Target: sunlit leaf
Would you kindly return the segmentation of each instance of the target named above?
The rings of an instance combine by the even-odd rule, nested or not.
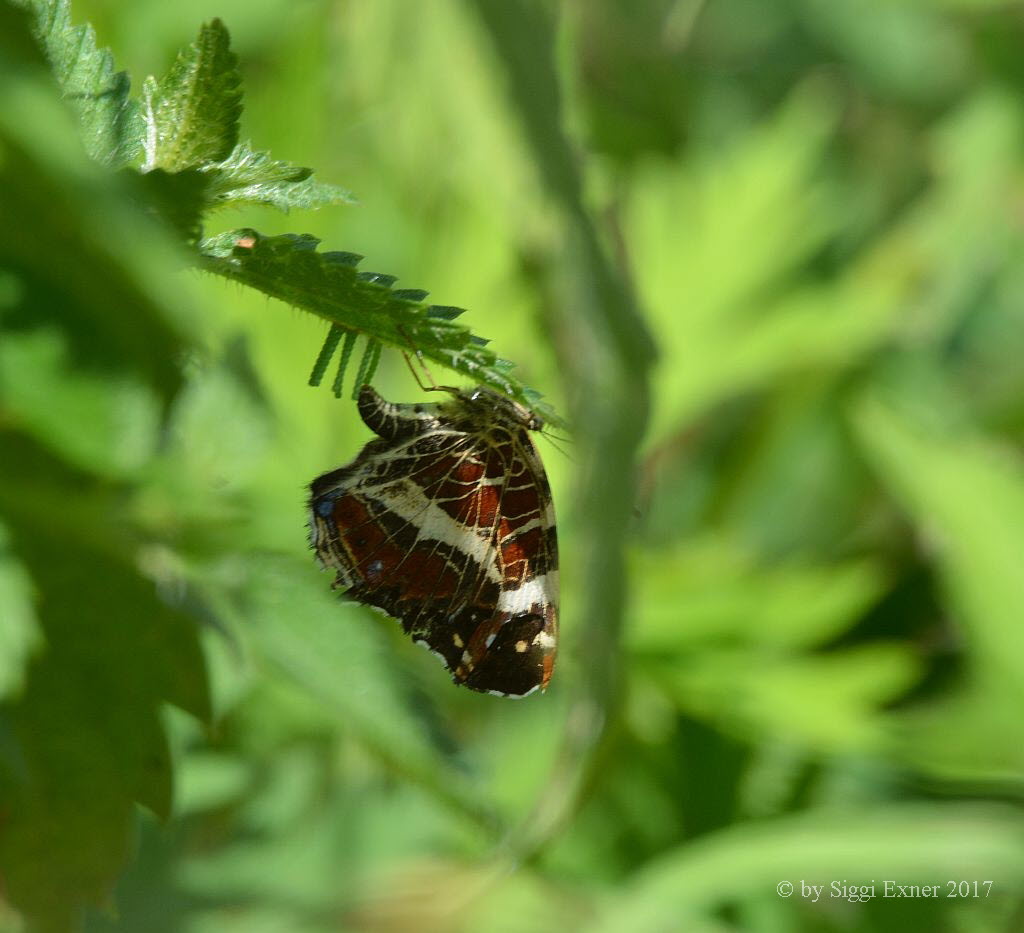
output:
[[[202,169],[208,176],[206,195],[213,206],[225,206],[246,203],[271,205],[285,211],[295,208],[315,208],[324,206],[352,203],[353,199],[350,193],[336,186],[314,180],[312,170],[273,159],[266,153],[253,150],[248,143],[241,143],[221,162],[210,164]]]
[[[241,111],[241,82],[237,58],[231,50],[228,32],[220,20],[215,19],[202,27],[195,43],[187,50],[180,53],[168,75],[159,82],[148,78],[144,89],[145,151],[145,169],[162,169],[173,172],[197,168],[227,158],[237,143],[239,118]]]
[[[115,72],[114,60],[110,52],[97,46],[95,32],[90,24],[71,25],[71,8],[69,0],[29,0],[26,4],[37,16],[36,31],[51,63],[65,101],[75,109],[81,124],[82,139],[90,156],[107,166],[120,167],[133,159],[141,147],[142,122],[137,103],[129,97],[130,82],[126,72]]]

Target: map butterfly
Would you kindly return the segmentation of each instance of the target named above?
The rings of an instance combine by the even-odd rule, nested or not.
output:
[[[558,554],[553,506],[544,468],[528,431],[541,429],[542,421],[526,408],[483,386],[470,390],[448,389],[451,399],[433,404],[391,404],[366,384],[357,397],[360,417],[378,437],[367,444],[352,463],[318,477],[310,486],[310,541],[323,567],[336,571],[335,586],[347,588],[349,595],[398,619],[412,638],[441,658],[456,683],[501,696],[522,697],[548,686],[555,662],[558,621]]]

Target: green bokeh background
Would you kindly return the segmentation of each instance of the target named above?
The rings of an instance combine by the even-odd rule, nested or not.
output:
[[[9,464],[0,509],[0,695],[6,697],[0,759],[18,775],[24,734],[52,738],[65,784],[33,796],[52,846],[7,836],[31,891],[53,858],[74,880],[54,890],[92,903],[68,916],[91,932],[374,931],[1012,931],[1024,927],[1024,215],[1024,18],[1018,5],[979,0],[583,0],[549,5],[564,118],[589,215],[658,347],[635,483],[613,491],[634,509],[623,549],[628,593],[621,634],[588,623],[594,505],[578,493],[607,457],[587,423],[565,444],[539,440],[561,520],[563,649],[548,694],[515,704],[460,690],[390,622],[336,597],[306,551],[305,487],[314,476],[351,458],[367,435],[350,402],[305,384],[325,323],[237,286],[178,269],[171,246],[132,234],[133,218],[74,208],[75,184],[39,228],[66,215],[116,238],[116,262],[182,337],[167,355],[182,383],[160,387],[123,355],[98,367],[76,357],[65,305],[0,334],[0,456]],[[588,285],[496,45],[476,2],[158,3],[75,0],[74,19],[91,21],[137,88],[216,14],[228,25],[246,82],[242,137],[355,192],[361,204],[286,215],[256,208],[210,217],[207,232],[250,225],[265,233],[308,232],[452,306],[565,413],[588,412],[577,367],[607,365],[580,308]],[[157,690],[146,667],[130,690],[102,693],[93,672],[171,650],[131,640],[155,606],[198,631],[207,671],[182,647]],[[144,701],[166,733],[174,784],[127,780],[138,811],[112,810],[86,789],[119,782],[123,768],[98,764],[132,746],[160,748],[119,712]],[[54,738],[58,632],[68,633],[64,670],[89,662],[80,697],[102,712],[95,730]],[[61,120],[58,107],[12,97],[5,126],[9,141]],[[409,401],[419,392],[398,354],[386,352],[375,384],[386,397]],[[117,527],[124,567],[74,528]],[[70,274],[79,242],[47,242],[54,281]],[[883,881],[941,886],[935,898],[884,899]],[[0,272],[0,307],[17,307],[24,283]],[[831,883],[875,886],[876,899],[831,896]],[[45,528],[18,506],[34,496],[51,511]],[[59,570],[64,563],[93,568],[91,589]],[[65,158],[39,129],[36,158]],[[0,914],[0,931],[25,929],[13,906]],[[827,885],[817,904],[799,893],[801,881]],[[992,883],[951,898],[949,882]]]

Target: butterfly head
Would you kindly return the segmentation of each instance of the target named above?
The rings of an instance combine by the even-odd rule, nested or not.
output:
[[[530,409],[487,386],[480,385],[472,389],[458,389],[450,390],[468,412],[482,417],[487,421],[497,421],[517,425],[533,431],[541,430],[544,425],[543,419]]]

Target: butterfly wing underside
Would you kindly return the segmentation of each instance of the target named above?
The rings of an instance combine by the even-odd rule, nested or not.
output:
[[[315,479],[311,489],[311,542],[322,564],[336,572],[336,585],[347,587],[350,596],[399,619],[405,631],[441,658],[457,683],[505,696],[522,696],[547,685],[553,669],[557,640],[558,568],[553,508],[543,466],[518,410],[484,390],[457,394],[450,402],[437,405],[393,405],[364,385],[358,403],[363,420],[378,434],[351,464]]]

